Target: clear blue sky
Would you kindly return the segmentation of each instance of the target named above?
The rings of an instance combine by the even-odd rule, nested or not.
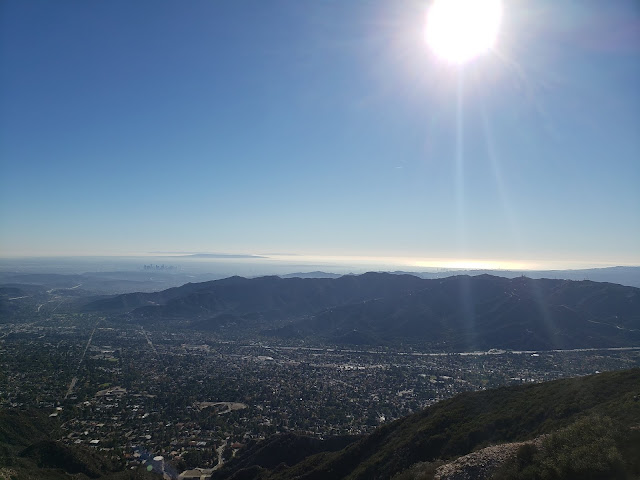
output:
[[[0,3],[0,256],[66,254],[122,254],[161,251],[212,252],[476,259],[563,264],[640,264],[640,4],[634,0],[523,0],[506,2],[501,34],[495,51],[460,68],[447,65],[430,53],[423,39],[427,3],[412,1],[231,1],[5,0]]]

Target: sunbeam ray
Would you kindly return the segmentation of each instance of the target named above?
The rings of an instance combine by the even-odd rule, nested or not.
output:
[[[506,189],[501,166],[497,152],[493,133],[488,115],[486,111],[486,106],[482,104],[481,112],[483,133],[484,140],[497,188],[501,203],[509,228],[512,239],[515,241],[515,248],[519,253],[519,257],[523,258],[523,244],[519,229],[516,220],[517,216],[514,211],[513,207]]]
[[[467,246],[466,237],[465,204],[464,160],[464,72],[461,67],[458,71],[457,80],[456,115],[455,175],[456,208],[457,224],[457,245],[459,258],[466,258],[466,250]]]

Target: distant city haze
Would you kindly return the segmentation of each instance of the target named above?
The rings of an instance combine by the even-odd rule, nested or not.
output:
[[[0,283],[21,282],[14,274],[36,274],[89,275],[81,283],[87,288],[94,274],[105,274],[114,279],[154,280],[143,289],[150,291],[169,286],[177,286],[187,282],[198,282],[234,276],[256,277],[268,275],[315,277],[360,274],[371,271],[404,272],[428,278],[441,278],[458,274],[478,275],[484,273],[511,278],[515,276],[525,275],[532,278],[562,278],[572,280],[588,280],[608,282],[640,287],[640,266],[610,266],[605,264],[558,262],[539,263],[493,262],[463,262],[453,259],[417,259],[397,257],[339,257],[272,254],[254,255],[244,254],[208,254],[170,253],[122,256],[28,257],[0,258]],[[45,280],[34,277],[36,283]],[[141,283],[135,288],[143,288]]]

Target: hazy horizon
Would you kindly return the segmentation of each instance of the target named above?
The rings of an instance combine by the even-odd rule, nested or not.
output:
[[[419,259],[400,257],[362,257],[273,254],[203,254],[206,256],[190,253],[179,254],[175,252],[166,254],[122,255],[50,256],[0,257],[0,271],[10,271],[36,273],[79,273],[121,271],[142,271],[144,265],[164,265],[172,268],[175,273],[187,273],[192,272],[216,274],[225,276],[240,275],[258,276],[267,275],[278,275],[319,271],[342,274],[351,273],[359,274],[369,271],[399,271],[431,273],[465,271],[528,272],[586,270],[619,267],[638,267],[638,265],[612,265],[604,263],[581,263],[553,262],[530,264],[511,262],[472,261],[464,262],[457,259]]]

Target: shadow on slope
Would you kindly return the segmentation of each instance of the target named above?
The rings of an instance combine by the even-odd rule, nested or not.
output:
[[[598,414],[628,425],[640,425],[640,368],[626,371],[605,373],[587,377],[559,380],[540,384],[502,388],[480,392],[462,394],[432,406],[422,411],[378,428],[374,433],[338,452],[314,455],[290,468],[268,471],[254,471],[254,479],[279,479],[318,480],[327,478],[338,479],[387,479],[419,462],[432,462],[439,459],[450,459],[492,444],[525,440],[566,427],[582,416]]]

